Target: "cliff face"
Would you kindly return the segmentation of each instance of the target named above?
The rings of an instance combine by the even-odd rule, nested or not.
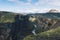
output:
[[[3,40],[21,40],[28,35],[33,34],[33,32],[31,31],[36,30],[34,31],[37,35],[37,33],[42,32],[55,28],[57,28],[57,26],[60,26],[60,18],[59,20],[60,16],[57,15],[60,15],[59,13],[57,14],[49,14],[51,13],[47,14],[48,13],[44,14],[32,14],[24,15],[20,15],[16,14],[18,15],[14,14],[10,14],[6,13],[8,14],[5,13],[4,17],[2,13],[1,15],[3,16],[1,16],[0,27],[0,39]],[[8,19],[9,21],[7,21]],[[2,20],[3,20],[3,21],[2,22]],[[10,21],[10,20],[11,20],[12,21]],[[14,22],[13,23],[13,21],[14,21]]]

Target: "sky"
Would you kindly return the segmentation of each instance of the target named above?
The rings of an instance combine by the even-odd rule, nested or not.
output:
[[[20,13],[42,13],[47,12],[51,9],[58,9],[60,12],[59,8],[60,10],[60,0],[0,0],[0,11],[7,11]]]

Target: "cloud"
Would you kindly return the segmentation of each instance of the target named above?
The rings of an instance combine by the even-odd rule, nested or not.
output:
[[[27,0],[27,2],[24,2],[24,0],[23,1],[19,0],[7,0],[13,2],[24,5],[25,4],[26,5],[27,4],[32,5],[32,3],[33,1],[34,4],[33,5],[49,5],[56,6],[60,6],[60,0],[39,0],[36,2],[34,3],[34,1],[30,0]]]
[[[60,0],[40,0],[36,3],[34,4],[37,5],[47,5],[50,6],[48,5],[53,6],[60,6]]]
[[[15,2],[19,0],[17,0],[8,0],[6,1]]]
[[[19,5],[20,9],[18,8],[16,9],[15,7],[16,11],[15,9],[16,12],[27,13],[36,13],[47,12],[51,9],[60,9],[60,8],[58,8],[60,5],[60,0],[39,0],[36,2],[32,4],[32,0],[27,0],[27,2],[25,2],[18,0],[9,0],[7,1],[13,2]],[[18,7],[17,5],[16,7]],[[13,8],[12,10],[14,10]],[[21,6],[21,7],[20,8],[20,6]],[[57,8],[57,6],[58,6],[58,7]]]
[[[24,2],[24,0],[7,0],[7,1],[15,3],[22,6],[23,5],[31,5],[31,0],[27,0],[27,2]]]
[[[36,8],[32,7],[32,8],[27,9],[29,8],[25,9],[23,9],[18,12],[25,13],[42,13],[47,12],[51,9],[49,8],[40,8],[34,7]]]
[[[60,0],[53,0],[52,2],[52,0],[47,4],[54,6],[60,6]]]

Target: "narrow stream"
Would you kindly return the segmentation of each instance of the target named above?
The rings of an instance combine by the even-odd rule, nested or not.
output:
[[[34,29],[32,31],[33,34],[36,35],[35,29],[37,28],[37,25],[34,24]]]

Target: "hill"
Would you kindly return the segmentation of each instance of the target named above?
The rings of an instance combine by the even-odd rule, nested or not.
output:
[[[52,29],[54,29],[58,27],[60,27],[60,13],[35,13],[35,14],[27,14],[28,15],[20,14],[20,13],[13,13],[13,12],[0,11],[0,39],[4,39],[4,40],[11,40],[12,39],[12,40],[22,40],[27,37],[26,36],[28,36],[28,35],[33,35],[32,39],[37,37],[35,37],[35,34],[38,34],[39,33],[39,35],[38,35],[39,36],[39,38],[41,37],[39,35],[43,35],[44,36],[44,35],[47,35],[45,34],[45,31],[47,31]],[[29,38],[30,40],[32,40]],[[28,40],[28,38],[27,39]],[[43,32],[43,33],[42,32]],[[53,33],[53,32],[52,33]],[[44,34],[44,35],[43,35]],[[6,36],[5,36],[6,35]],[[2,37],[3,37],[3,38]],[[48,38],[48,37],[47,38]]]
[[[30,35],[24,38],[24,40],[60,40],[60,27],[57,27],[59,28],[49,30],[41,33],[38,33],[35,37],[34,35]]]
[[[8,22],[14,22],[14,19],[15,15],[19,14],[20,15],[19,13],[15,13],[6,11],[0,11],[0,22],[4,23],[5,21],[5,23]]]

